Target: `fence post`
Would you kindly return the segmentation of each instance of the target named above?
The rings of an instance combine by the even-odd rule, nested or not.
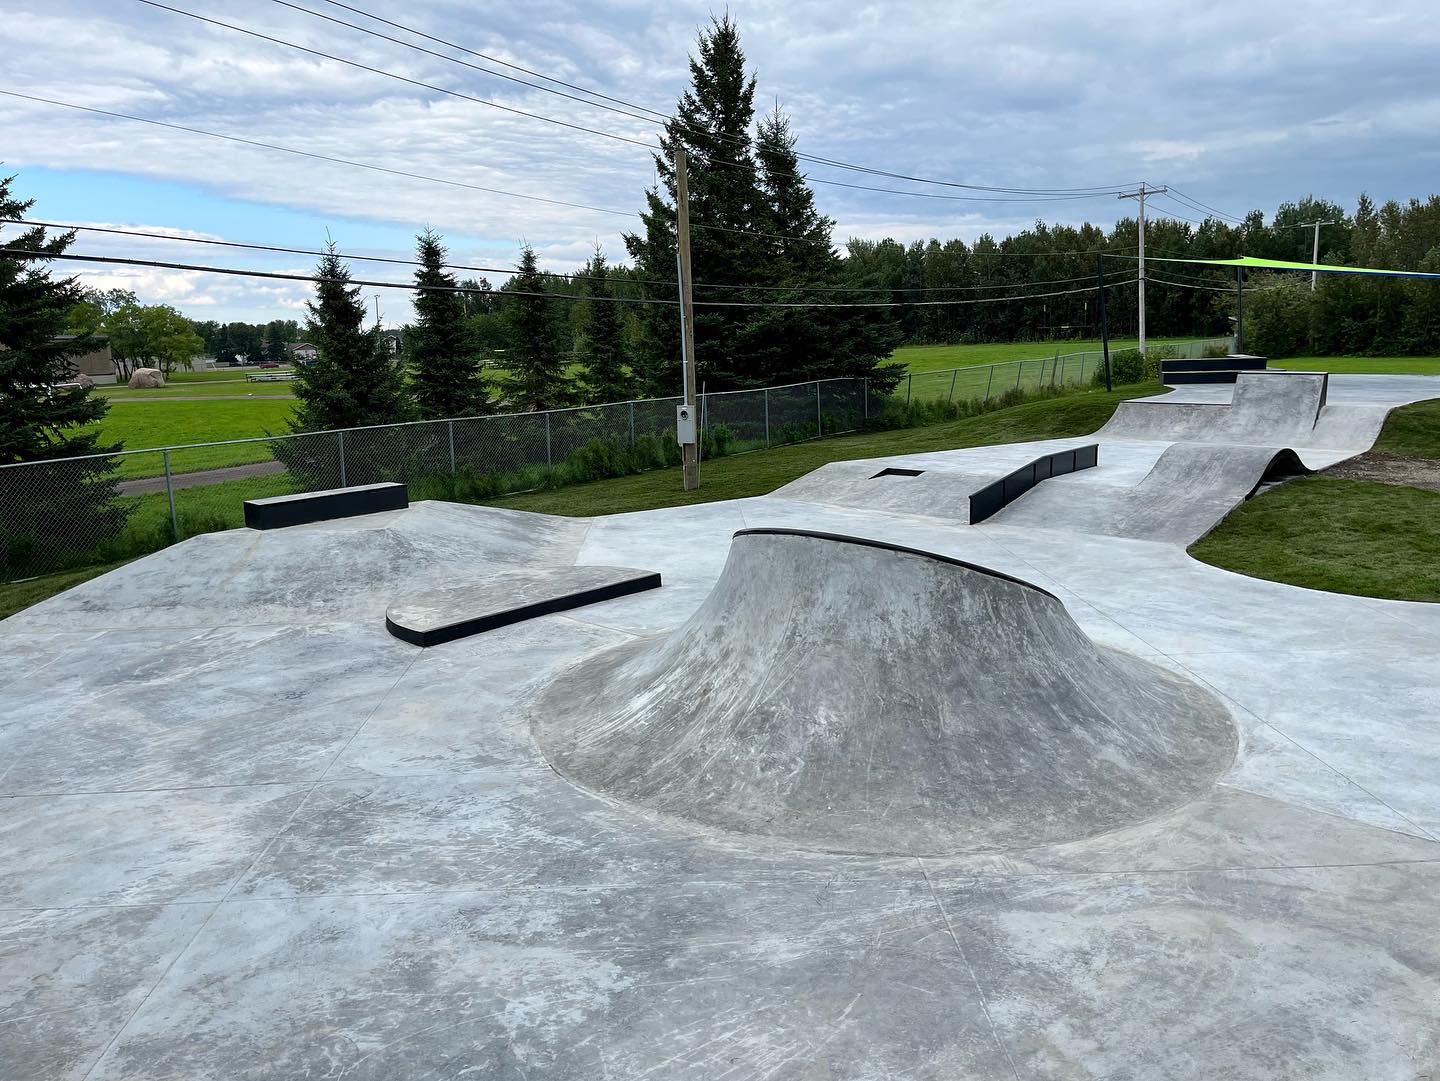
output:
[[[1018,391],[1020,387],[1022,374],[1023,374],[1023,366],[1025,362],[1021,361],[1017,362],[1017,377],[1015,387]]]
[[[178,528],[178,522],[176,513],[169,450],[162,451],[162,455],[166,489],[173,540],[177,542],[181,539]]]
[[[633,400],[628,403],[629,407],[629,433],[630,445],[633,447],[635,443],[635,404]]]
[[[454,419],[447,420],[450,466],[452,478],[457,475],[455,447],[454,432]]]
[[[821,382],[817,380],[815,384],[816,409],[817,419],[817,437],[823,437],[823,424],[821,402]]]
[[[906,401],[907,407],[911,402],[911,398],[913,386],[913,373],[909,373],[907,376],[907,396]]]
[[[952,372],[952,380],[947,401],[953,403],[953,399],[956,383],[956,379],[958,376],[958,369],[954,369]]]
[[[994,377],[995,365],[991,364],[989,367],[985,396],[983,401],[987,402],[990,395]]]
[[[764,410],[765,438],[767,449],[770,445],[770,415],[768,399],[768,387],[763,390]]]
[[[1065,371],[1066,357],[1062,356],[1061,359],[1059,383],[1063,386],[1065,382],[1064,375]]]
[[[545,422],[545,433],[547,460],[547,466],[553,466],[552,444],[551,423],[551,414],[548,410],[544,412]]]
[[[343,430],[337,432],[339,462],[340,484],[342,488],[348,486],[345,458],[344,435]]]
[[[868,424],[868,410],[870,391],[870,380],[868,376],[862,379],[863,411],[863,418]]]

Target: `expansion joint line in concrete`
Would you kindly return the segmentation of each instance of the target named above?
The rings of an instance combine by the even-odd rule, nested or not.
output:
[[[921,872],[933,901],[942,918],[946,931],[969,974],[976,991],[980,1005],[995,1044],[1004,1056],[1015,1081],[1019,1081],[1018,1069],[1007,1047],[1001,1037],[990,1010],[988,1000],[971,963],[958,937],[955,933],[948,914],[925,865],[923,858],[917,857],[916,862]]]
[[[317,777],[276,830],[241,872],[237,874],[224,893],[213,905],[197,930],[175,954],[135,1008],[115,1032],[83,1076],[82,1081],[88,1081],[113,1047],[182,958],[188,953],[229,898],[285,833],[333,767],[346,752],[398,685],[402,682],[421,655],[417,653],[405,666],[390,686],[378,699],[359,725]]]

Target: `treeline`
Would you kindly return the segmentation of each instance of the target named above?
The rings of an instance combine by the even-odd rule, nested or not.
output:
[[[191,325],[203,341],[203,352],[223,364],[231,364],[241,357],[252,363],[263,360],[282,364],[290,359],[286,346],[305,340],[300,325],[294,319],[276,319],[263,324],[236,322],[220,323],[214,320],[196,321]]]

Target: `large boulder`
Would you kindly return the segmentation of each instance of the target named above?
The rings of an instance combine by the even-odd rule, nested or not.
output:
[[[78,373],[73,381],[82,388],[87,389],[93,388],[96,384],[94,379],[84,372]]]
[[[134,371],[128,383],[129,387],[133,389],[154,389],[163,387],[164,383],[163,373],[159,370],[151,368],[139,368]]]

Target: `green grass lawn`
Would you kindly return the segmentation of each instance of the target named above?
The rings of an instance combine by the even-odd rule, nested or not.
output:
[[[1050,359],[1059,355],[1101,350],[1099,339],[1034,342],[988,343],[951,345],[919,345],[903,346],[895,350],[891,359],[905,364],[909,372],[917,373],[1025,360]],[[1111,339],[1111,352],[1138,346],[1137,339]],[[1154,344],[1178,343],[1196,339],[1187,338],[1153,338],[1148,340]]]
[[[0,620],[21,610],[118,567],[127,562],[123,561],[57,573],[26,581],[0,585]]]
[[[1377,452],[1420,458],[1440,459],[1440,399],[1417,402],[1394,410],[1389,416],[1373,449]]]
[[[1324,371],[1336,374],[1409,374],[1432,375],[1440,374],[1440,357],[1300,357],[1270,360],[1270,366],[1290,370],[1313,371]]]
[[[122,443],[127,450],[260,437],[285,431],[293,406],[291,401],[218,399],[214,401],[187,401],[146,404],[114,402],[99,426],[104,443]],[[173,452],[171,463],[172,472],[186,472],[268,460],[272,457],[265,442]],[[159,475],[164,471],[160,454],[129,455],[123,458],[119,476],[125,479]]]
[[[1241,574],[1320,590],[1401,600],[1440,601],[1440,493],[1403,486],[1317,476],[1292,481],[1250,500],[1228,515],[1216,529],[1189,548],[1194,558]]]

